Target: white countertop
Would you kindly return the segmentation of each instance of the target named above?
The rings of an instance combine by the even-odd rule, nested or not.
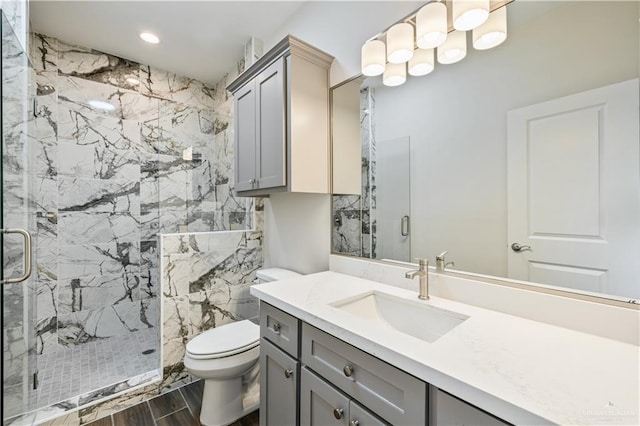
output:
[[[427,342],[393,330],[373,326],[370,322],[330,306],[334,302],[371,291],[377,291],[416,301],[418,293],[335,272],[323,272],[297,278],[251,286],[251,294],[268,303],[421,379],[509,422],[516,424],[553,424],[578,425],[607,424],[640,425],[640,348],[633,345],[484,309],[441,298],[433,297],[425,303],[469,316],[464,322],[432,343]]]

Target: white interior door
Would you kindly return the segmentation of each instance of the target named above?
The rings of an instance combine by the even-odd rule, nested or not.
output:
[[[638,78],[511,111],[508,115],[508,272],[510,278],[626,297],[640,298],[640,175],[639,90]],[[510,246],[514,243],[532,247],[516,252]]]
[[[408,136],[396,139],[377,142],[376,147],[375,193],[376,197],[377,235],[376,258],[397,260],[410,262],[411,258],[410,251],[411,244],[410,209],[410,141]]]

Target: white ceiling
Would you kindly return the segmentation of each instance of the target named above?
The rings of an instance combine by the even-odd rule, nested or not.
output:
[[[304,1],[98,1],[91,0],[76,1],[32,0],[30,6],[31,30],[69,42],[91,48],[209,83],[215,83],[242,58],[244,45],[251,36],[263,39],[267,38],[285,23],[287,19],[303,5]],[[159,36],[161,41],[159,45],[151,45],[138,38],[141,31],[150,31]]]

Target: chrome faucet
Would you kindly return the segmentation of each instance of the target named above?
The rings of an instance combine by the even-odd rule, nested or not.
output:
[[[450,265],[454,267],[454,262],[446,262],[445,256],[448,252],[449,251],[445,251],[436,256],[436,270],[441,272],[445,270],[446,267]]]
[[[414,279],[417,275],[420,279],[419,286],[419,299],[425,300],[429,300],[428,287],[428,259],[417,259],[419,262],[419,269],[414,271],[406,272],[405,277],[409,279]]]

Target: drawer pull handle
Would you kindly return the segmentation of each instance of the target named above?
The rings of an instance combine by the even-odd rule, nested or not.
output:
[[[286,369],[284,373],[285,377],[287,378],[291,378],[293,374],[293,371],[290,369]]]
[[[273,324],[272,328],[274,333],[279,334],[280,334],[281,328],[281,324],[280,324],[276,322],[276,323]]]
[[[347,365],[343,368],[343,372],[346,377],[351,377],[353,373],[354,369],[352,366],[348,365]]]
[[[337,408],[333,410],[333,414],[336,419],[341,419],[343,416],[344,410],[340,408]]]
[[[351,420],[349,424],[351,426],[359,426],[359,421],[357,420]]]

